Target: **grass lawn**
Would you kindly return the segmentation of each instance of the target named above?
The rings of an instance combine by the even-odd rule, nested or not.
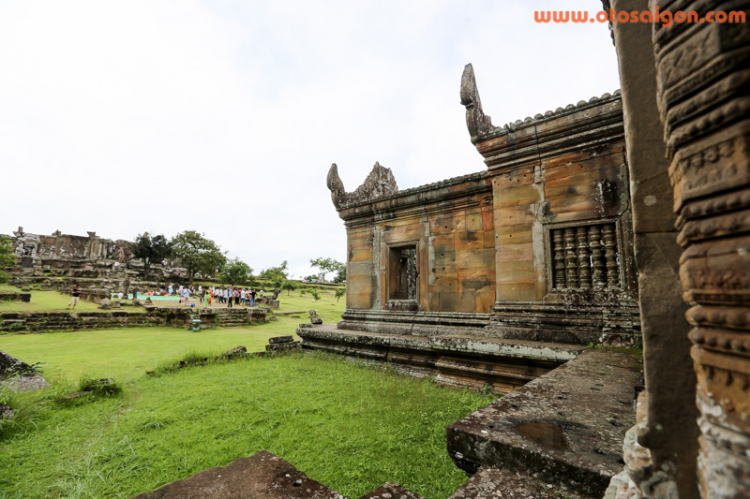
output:
[[[341,315],[345,308],[346,298],[343,297],[339,299],[335,298],[333,291],[319,291],[320,295],[320,299],[313,302],[312,298],[309,294],[301,295],[296,290],[290,294],[285,291],[279,295],[280,305],[278,312],[300,311],[304,313],[301,316],[303,320],[298,322],[309,322],[309,310],[314,309],[320,318],[325,322],[335,323],[341,320]]]
[[[70,296],[53,290],[47,291],[31,290],[31,302],[11,301],[0,300],[0,313],[5,312],[72,312],[66,309],[70,300]],[[102,312],[96,303],[80,300],[74,312]],[[0,284],[0,292],[22,292],[20,288],[12,286]],[[143,308],[135,307],[125,307],[118,310],[134,313],[144,312]]]
[[[54,386],[36,393],[13,395],[13,405],[27,412],[19,426],[0,435],[0,498],[85,498],[128,497],[265,449],[284,458],[315,479],[353,499],[388,481],[395,481],[428,498],[446,498],[467,478],[455,467],[445,451],[445,427],[490,402],[496,397],[471,391],[441,387],[430,382],[402,377],[388,371],[367,368],[326,354],[247,359],[148,376],[144,371],[194,352],[222,352],[240,344],[252,351],[261,351],[269,337],[293,333],[298,323],[308,321],[307,311],[313,307],[326,323],[339,321],[345,302],[326,292],[313,304],[311,295],[281,294],[281,311],[302,311],[301,317],[278,316],[278,321],[242,328],[217,328],[195,333],[184,329],[161,327],[36,334],[9,334],[0,336],[0,349],[30,363],[43,362],[43,373]],[[78,404],[59,404],[59,395],[76,390],[75,383],[82,377],[113,377],[124,386],[123,393]]]
[[[289,318],[282,322],[244,328],[222,328],[210,329],[195,333],[186,329],[166,327],[132,328],[55,333],[0,335],[0,349],[28,363],[42,362],[46,379],[73,382],[83,376],[98,378],[112,377],[120,381],[128,381],[144,376],[146,369],[153,369],[161,362],[173,360],[195,351],[221,353],[239,345],[247,347],[249,351],[263,351],[270,337],[294,333],[294,325]]]
[[[122,394],[73,406],[60,406],[51,397],[60,387],[18,397],[22,403],[35,399],[38,413],[25,425],[0,439],[0,498],[82,498],[129,497],[214,466],[267,449],[292,463],[311,477],[354,499],[387,481],[395,481],[428,498],[445,498],[466,480],[465,474],[455,467],[445,451],[445,427],[492,401],[494,397],[466,390],[441,387],[427,381],[402,377],[388,371],[367,368],[327,355],[296,355],[271,358],[255,358],[133,379],[126,383]],[[114,364],[124,360],[116,348],[108,358]],[[70,356],[54,369],[71,371]],[[66,333],[38,335],[50,339],[71,336]],[[139,331],[128,329],[119,334],[133,334]],[[83,351],[80,360],[87,362]]]

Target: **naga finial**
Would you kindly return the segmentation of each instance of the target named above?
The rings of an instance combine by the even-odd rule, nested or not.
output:
[[[472,143],[477,144],[479,134],[490,132],[494,128],[491,122],[491,118],[484,114],[476,83],[475,77],[472,64],[467,64],[462,75],[460,92],[461,102],[466,108],[466,116],[467,124],[471,137]]]

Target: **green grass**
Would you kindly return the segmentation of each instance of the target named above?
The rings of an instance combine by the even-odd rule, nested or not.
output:
[[[222,352],[239,345],[247,347],[249,351],[263,351],[270,337],[294,333],[294,325],[287,319],[278,322],[249,328],[220,328],[204,330],[198,333],[185,329],[165,327],[117,329],[54,333],[0,336],[0,349],[28,363],[43,362],[44,376],[49,380],[73,380],[85,375],[95,378],[112,377],[119,380],[126,381],[142,376],[146,369],[153,369],[162,361],[175,359],[193,351]]]
[[[279,312],[294,311],[300,311],[304,313],[300,316],[303,320],[296,322],[309,322],[309,310],[314,309],[320,318],[325,322],[335,323],[341,320],[341,315],[345,308],[346,298],[336,299],[334,295],[334,291],[319,291],[321,299],[313,302],[311,294],[300,295],[299,291],[294,291],[289,294],[285,291],[279,295],[280,305]]]
[[[265,449],[282,457],[312,477],[349,497],[358,497],[387,481],[395,481],[428,498],[446,498],[467,479],[454,465],[445,451],[445,426],[492,401],[493,397],[466,390],[446,388],[379,369],[369,369],[328,355],[296,355],[270,358],[252,358],[201,367],[186,368],[173,373],[143,377],[126,385],[122,395],[96,399],[79,405],[61,406],[50,401],[32,426],[10,433],[0,444],[0,497],[16,498],[57,497],[128,497]]]
[[[194,333],[185,329],[161,327],[0,336],[0,349],[29,363],[43,362],[44,376],[54,384],[51,388],[30,394],[0,394],[2,398],[22,410],[18,424],[6,425],[0,444],[0,498],[83,498],[128,497],[265,449],[284,458],[316,480],[354,499],[388,481],[395,481],[428,498],[446,498],[467,479],[455,466],[445,451],[446,426],[491,402],[496,397],[478,392],[441,387],[430,382],[402,377],[386,370],[368,368],[334,357],[323,355],[240,359],[171,371],[161,368],[153,375],[146,375],[144,370],[167,366],[182,358],[221,353],[240,344],[252,351],[261,351],[269,337],[293,333],[298,323],[309,321],[307,311],[313,307],[326,322],[338,322],[346,299],[336,300],[330,292],[314,303],[309,295],[281,294],[281,311],[302,311],[301,318],[281,316],[275,322],[242,328],[217,328]],[[113,377],[124,390],[111,396],[65,400],[65,394],[78,390],[83,379]]]
[[[247,346],[248,351],[263,351],[269,337],[294,334],[297,324],[309,321],[308,311],[313,307],[325,322],[338,322],[344,309],[345,299],[337,300],[331,295],[321,295],[322,299],[313,303],[311,297],[293,292],[291,298],[285,293],[280,297],[281,305],[280,311],[302,311],[298,317],[278,316],[278,320],[263,325],[240,328],[214,328],[195,333],[186,329],[165,327],[114,329],[42,334],[0,334],[0,350],[5,351],[31,364],[38,362],[44,363],[46,377],[52,379],[60,378],[75,379],[81,376],[104,377],[113,377],[120,380],[128,380],[141,375],[145,369],[151,369],[164,360],[172,360],[193,351],[220,353],[239,345]],[[37,296],[54,292],[38,292]]]
[[[102,312],[96,303],[85,301],[81,299],[75,310],[66,310],[70,300],[70,296],[61,293],[57,291],[40,291],[31,289],[31,302],[12,301],[0,300],[0,313],[9,312]],[[20,288],[7,285],[0,285],[0,292],[22,292]],[[134,313],[143,313],[144,309],[137,307],[124,307],[118,310]]]

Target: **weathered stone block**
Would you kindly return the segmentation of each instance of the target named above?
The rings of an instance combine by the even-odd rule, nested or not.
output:
[[[464,293],[490,293],[494,295],[494,292],[496,280],[495,271],[477,270],[475,271],[464,271],[459,273],[458,284],[459,282],[458,291]]]
[[[272,499],[345,499],[342,495],[309,478],[289,463],[267,451],[261,451],[248,458],[237,459],[225,466],[212,468],[194,475],[186,479],[173,482],[154,491],[136,496],[132,499],[209,499],[267,498]]]
[[[466,215],[466,230],[469,232],[475,232],[483,230],[483,218],[482,213],[480,209],[473,210],[467,210]]]
[[[434,250],[435,254],[442,254],[454,252],[456,248],[455,245],[455,235],[451,234],[452,235],[431,236],[430,241]]]
[[[429,288],[429,292],[434,293],[454,293],[459,291],[459,286],[458,279],[455,275],[451,277],[444,277],[436,278],[433,284]]]
[[[484,249],[484,232],[461,232],[456,234],[455,239],[455,251],[471,251]]]
[[[468,312],[474,312],[475,302],[474,294],[469,293],[440,293],[439,298],[439,310],[445,311]]]
[[[494,268],[495,262],[495,251],[491,249],[478,249],[480,250],[468,251],[456,251],[456,267],[458,271],[469,269],[481,269],[485,270]]]
[[[430,219],[430,230],[432,234],[453,234],[467,230],[466,229],[466,218],[464,214],[454,214],[456,213],[448,215],[435,217]]]
[[[533,183],[533,177],[525,179],[515,179],[515,182],[503,182],[495,185],[495,195],[493,205],[496,210],[510,207],[530,205],[541,201],[541,193],[539,187]]]

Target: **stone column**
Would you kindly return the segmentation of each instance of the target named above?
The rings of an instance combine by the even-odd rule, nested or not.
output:
[[[695,11],[701,19],[713,10],[715,22],[676,23],[669,27],[653,25],[653,44],[657,73],[657,102],[663,125],[679,232],[678,241],[684,250],[680,258],[680,274],[685,300],[690,307],[686,316],[692,326],[689,336],[693,343],[691,351],[697,375],[697,400],[700,416],[699,489],[703,497],[720,498],[750,497],[750,83],[750,29],[745,18],[750,15],[750,0],[723,2],[708,0],[683,1],[651,0],[651,7],[659,7],[661,15]],[[742,22],[732,22],[729,11],[743,13]],[[678,438],[687,439],[689,435],[682,431]]]
[[[663,130],[656,101],[657,88],[651,24],[614,23],[613,30],[621,80],[628,167],[630,176],[636,266],[638,270],[640,312],[642,324],[647,407],[645,428],[639,428],[638,443],[650,450],[651,464],[631,474],[646,497],[666,497],[669,489],[678,489],[680,498],[696,498],[698,494],[696,475],[697,439],[699,433],[696,421],[698,414],[695,404],[695,375],[690,356],[689,325],[685,318],[687,307],[682,298],[678,261],[681,250],[677,243],[676,218],[672,208],[673,198],[669,177],[669,162],[666,158]],[[620,11],[648,11],[648,0],[610,0],[607,7]]]

